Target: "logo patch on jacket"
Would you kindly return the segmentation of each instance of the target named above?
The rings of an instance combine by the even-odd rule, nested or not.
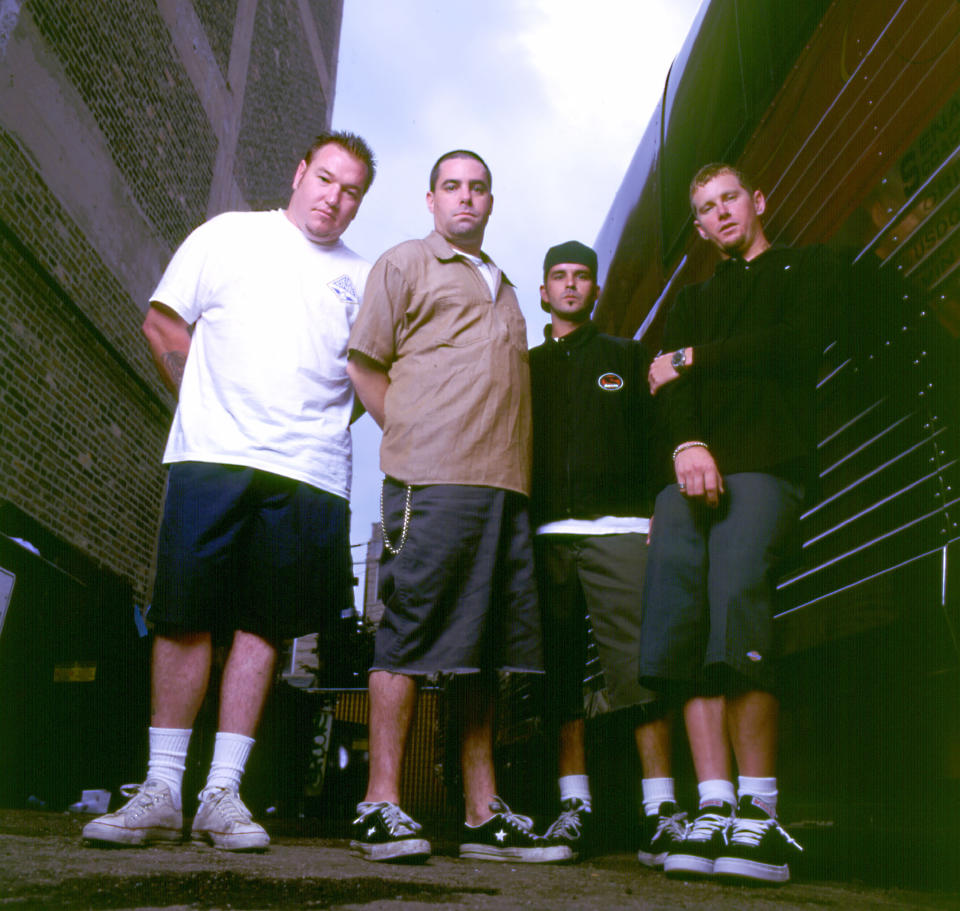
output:
[[[328,286],[342,302],[352,304],[358,303],[360,298],[359,294],[353,283],[348,275],[344,274],[328,283]]]
[[[599,387],[606,391],[616,391],[620,389],[624,386],[624,381],[619,375],[609,372],[600,376],[597,381]]]

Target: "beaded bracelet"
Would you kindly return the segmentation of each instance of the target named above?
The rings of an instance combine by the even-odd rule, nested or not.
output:
[[[696,447],[709,448],[705,442],[699,441],[688,441],[678,445],[673,451],[672,457],[674,461],[680,453],[688,449]]]

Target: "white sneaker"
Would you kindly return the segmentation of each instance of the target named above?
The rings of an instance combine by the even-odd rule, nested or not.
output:
[[[220,849],[234,851],[263,851],[269,846],[270,839],[264,828],[252,820],[251,814],[236,792],[226,788],[205,788],[199,795],[200,803],[192,824],[191,838],[195,841],[204,841]]]
[[[168,784],[157,780],[148,780],[141,785],[135,784],[123,785],[120,790],[123,795],[131,798],[126,804],[117,810],[99,817],[86,824],[81,832],[84,840],[134,846],[139,846],[160,842],[179,842],[182,837],[182,811],[174,807],[171,793]]]

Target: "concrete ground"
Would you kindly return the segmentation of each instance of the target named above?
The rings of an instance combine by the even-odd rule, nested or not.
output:
[[[619,853],[594,858],[574,865],[524,865],[456,860],[453,843],[435,846],[439,854],[421,866],[372,864],[350,855],[347,840],[308,837],[295,826],[275,825],[271,849],[265,854],[234,855],[190,844],[134,849],[102,849],[83,846],[79,833],[88,817],[27,810],[0,810],[0,911],[7,909],[195,909],[390,909],[396,911],[444,907],[497,911],[508,909],[589,909],[777,909],[850,909],[921,909],[925,911],[960,909],[960,893],[877,888],[855,883],[816,880],[814,866],[800,872],[792,883],[779,887],[754,887],[671,880],[638,864],[631,854]]]

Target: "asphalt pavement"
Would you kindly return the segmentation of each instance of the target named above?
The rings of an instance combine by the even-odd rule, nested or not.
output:
[[[821,909],[921,909],[925,911],[960,909],[960,893],[883,888],[860,883],[819,880],[812,862],[789,885],[760,887],[667,879],[663,874],[642,867],[631,854],[614,853],[567,865],[517,864],[458,860],[453,843],[435,845],[437,854],[423,865],[372,864],[350,854],[347,839],[315,838],[296,825],[274,825],[272,848],[264,854],[231,854],[191,843],[144,848],[95,848],[83,845],[79,832],[88,816],[27,810],[0,810],[0,911],[7,909],[180,909],[378,909],[435,909],[446,907],[484,911],[520,909],[607,911],[611,909],[796,909],[802,911]]]

